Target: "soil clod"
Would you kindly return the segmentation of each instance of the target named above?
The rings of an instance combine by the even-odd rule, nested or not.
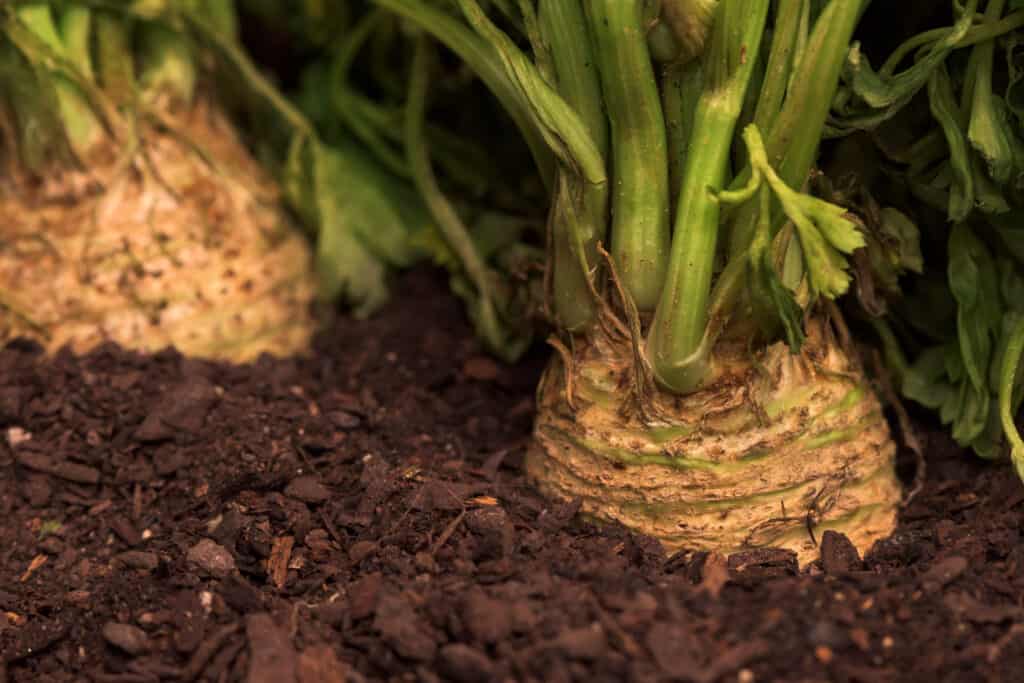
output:
[[[188,561],[207,573],[216,576],[224,576],[236,569],[235,559],[224,547],[209,539],[204,538],[189,549],[187,556]]]
[[[822,567],[827,574],[838,575],[862,569],[862,561],[856,548],[846,536],[833,530],[826,530],[822,536],[821,543],[821,561]]]

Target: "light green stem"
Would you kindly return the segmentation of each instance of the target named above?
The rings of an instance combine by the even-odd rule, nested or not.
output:
[[[552,62],[558,83],[558,93],[580,115],[601,155],[607,154],[608,138],[608,123],[605,112],[598,65],[594,51],[594,47],[581,0],[544,0],[540,3],[538,15],[542,37],[550,47]]]
[[[66,58],[76,66],[84,78],[93,79],[93,67],[90,47],[92,26],[92,10],[86,7],[76,6],[70,6],[64,10],[60,17],[60,32]]]
[[[677,188],[681,186],[685,161],[689,152],[696,108],[703,85],[703,60],[698,58],[685,63],[675,62],[664,66],[661,81],[661,88],[668,144],[669,188]],[[673,192],[670,201],[670,211],[674,212],[678,210],[676,197]]]
[[[1024,10],[1018,10],[997,21],[990,21],[971,27],[966,33],[963,38],[956,43],[956,48],[963,48],[986,42],[1003,35],[1024,27]],[[892,76],[902,61],[919,48],[934,42],[940,41],[954,31],[955,27],[944,27],[923,32],[909,39],[899,46],[886,61],[879,71],[881,76]]]
[[[131,24],[124,15],[103,11],[96,14],[97,71],[103,88],[118,105],[125,106],[131,103],[135,96],[134,54],[132,48]],[[152,49],[151,41],[147,35],[141,42],[145,50]]]
[[[198,76],[195,58],[193,54],[195,47],[187,37],[161,24],[148,22],[138,27],[139,61],[139,82],[142,88],[143,98],[152,98],[163,92],[168,92],[180,101],[190,102],[196,94],[196,83]]]
[[[590,0],[586,7],[599,64],[606,106],[611,125],[612,172],[613,176],[611,252],[623,287],[641,312],[652,311],[656,305],[664,282],[668,258],[669,224],[668,145],[660,97],[642,20],[643,0]]]
[[[803,186],[814,161],[852,35],[866,0],[832,0],[818,18],[807,45],[789,77],[785,100],[766,139],[769,162],[787,186],[798,188]],[[739,210],[731,236],[729,258],[742,258],[753,236],[758,219],[756,206],[748,205]],[[783,78],[778,73],[771,78]]]
[[[477,321],[490,348],[498,354],[506,350],[506,341],[495,309],[493,294],[487,269],[473,242],[471,235],[454,208],[439,188],[432,169],[425,139],[425,115],[430,66],[432,58],[430,38],[424,35],[417,38],[411,71],[405,121],[405,135],[407,155],[415,184],[448,244],[458,257],[479,297],[476,312]]]
[[[604,238],[607,231],[607,187],[582,185],[583,196],[579,203],[570,201],[565,184],[560,179],[555,190],[562,195],[554,199],[559,208],[551,214],[562,218],[553,221],[549,228],[551,232],[552,302],[556,319],[565,329],[576,330],[583,328],[594,319],[595,305],[587,278],[590,267],[597,262],[596,243]],[[552,66],[557,80],[558,92],[579,115],[602,157],[607,154],[608,126],[592,38],[580,0],[546,0],[539,5],[538,19],[542,38],[550,45]]]
[[[51,72],[52,86],[55,91],[66,138],[76,157],[84,161],[103,137],[103,127],[85,94],[76,85],[73,78],[63,72],[61,66],[55,66]],[[56,25],[49,3],[31,3],[18,6],[15,11],[19,21],[55,57],[76,68],[75,64],[68,61],[68,53]]]
[[[432,35],[440,42],[457,54],[477,75],[501,103],[522,133],[531,151],[542,177],[549,188],[554,186],[555,165],[553,155],[547,147],[538,129],[531,121],[528,104],[521,99],[514,84],[508,78],[498,56],[493,48],[470,29],[449,14],[421,0],[372,0],[375,4],[411,22]]]
[[[657,379],[669,389],[682,393],[694,390],[707,376],[703,345],[708,319],[708,301],[716,254],[720,209],[713,193],[720,191],[727,180],[729,156],[734,133],[754,64],[751,56],[758,53],[770,2],[766,0],[722,0],[717,10],[706,65],[705,85],[696,112],[690,150],[680,191],[668,275],[647,340],[647,353]]]
[[[771,130],[782,104],[792,71],[792,65],[800,31],[802,10],[805,0],[779,0],[774,23],[772,45],[765,72],[765,77],[760,91],[753,122],[758,129],[765,132]]]

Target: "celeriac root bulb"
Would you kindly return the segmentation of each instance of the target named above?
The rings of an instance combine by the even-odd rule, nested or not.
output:
[[[804,350],[797,356],[779,342],[751,357],[744,347],[717,354],[718,377],[706,387],[684,396],[658,392],[646,398],[647,410],[640,411],[632,381],[634,357],[629,344],[596,334],[577,344],[567,373],[564,359],[555,356],[539,387],[535,440],[526,463],[528,474],[544,493],[563,500],[582,499],[582,511],[596,520],[613,520],[658,539],[670,551],[682,548],[731,552],[769,546],[792,549],[802,565],[818,558],[817,543],[827,528],[845,533],[862,553],[894,530],[901,489],[894,471],[895,446],[879,402],[859,367],[844,352],[824,322],[812,323]]]
[[[185,354],[243,362],[266,352],[283,356],[305,350],[315,326],[309,306],[316,290],[308,243],[281,208],[277,187],[239,140],[231,123],[207,97],[203,96],[160,122],[140,116],[136,144],[111,144],[95,151],[86,170],[72,170],[57,164],[40,179],[20,170],[15,156],[7,157],[0,197],[0,341],[23,335],[39,340],[51,351],[66,345],[80,353],[106,341],[151,352],[172,345]]]

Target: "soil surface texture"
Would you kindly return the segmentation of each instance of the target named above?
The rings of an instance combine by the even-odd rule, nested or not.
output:
[[[368,322],[339,316],[320,337],[308,359],[269,359],[240,367],[185,359],[173,351],[141,356],[109,345],[80,358],[67,353],[48,359],[31,343],[16,340],[0,352],[0,681],[339,683],[346,681],[609,681],[757,682],[1020,681],[1024,675],[1024,489],[1008,467],[983,463],[955,448],[938,432],[923,432],[928,475],[924,488],[905,510],[897,533],[861,559],[842,535],[820,537],[821,560],[802,573],[786,552],[762,551],[724,557],[697,552],[666,556],[657,543],[615,527],[594,528],[579,518],[576,505],[547,503],[524,482],[520,467],[532,424],[533,390],[546,355],[542,352],[512,368],[484,356],[440,275],[420,270],[402,278],[400,299]]]

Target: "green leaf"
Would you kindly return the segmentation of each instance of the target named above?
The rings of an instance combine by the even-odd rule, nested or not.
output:
[[[470,25],[497,53],[506,75],[527,106],[530,119],[549,148],[563,165],[574,170],[590,185],[605,185],[607,180],[604,158],[581,118],[550,85],[536,65],[521,51],[509,37],[494,25],[475,0],[458,0],[458,4]]]
[[[799,351],[805,339],[802,310],[791,291],[784,285],[776,267],[773,255],[771,232],[771,192],[768,186],[762,184],[759,192],[760,212],[757,230],[749,250],[749,263],[751,299],[755,317],[766,335],[771,336],[781,323],[788,346],[795,352]]]
[[[423,255],[412,237],[430,227],[431,221],[416,193],[407,185],[384,170],[359,147],[349,144],[332,148],[297,136],[293,142],[284,171],[283,184],[287,200],[317,232],[316,264],[321,284],[321,296],[327,299],[342,298],[352,305],[357,315],[367,316],[386,301],[388,266],[408,266]]]
[[[945,403],[953,392],[953,388],[946,380],[945,348],[941,346],[929,348],[920,354],[904,375],[902,387],[902,391],[905,396],[929,408],[937,410]]]
[[[957,224],[950,235],[948,276],[950,288],[958,304],[957,327],[961,353],[965,368],[972,384],[979,390],[987,387],[986,377],[992,351],[991,334],[999,323],[1001,317],[998,282],[995,263],[986,247],[966,225]]]
[[[993,96],[991,84],[992,45],[977,46],[975,50],[986,50],[987,58],[986,68],[979,66],[981,72],[975,82],[973,100],[967,134],[971,144],[984,160],[990,175],[1000,185],[1008,182],[1014,166],[1013,132],[1010,128],[1005,106],[1001,100]]]
[[[947,214],[950,220],[955,222],[964,220],[973,208],[975,201],[974,178],[967,139],[962,127],[962,114],[953,92],[952,84],[945,65],[941,65],[932,72],[928,84],[929,101],[932,113],[941,126],[949,149],[949,162],[951,166],[953,183],[949,193]]]
[[[847,209],[789,188],[771,167],[761,137],[755,126],[751,125],[744,130],[743,136],[748,148],[751,166],[764,178],[781,204],[784,213],[795,225],[805,261],[805,268],[813,299],[822,296],[833,299],[847,292],[851,277],[848,271],[849,265],[844,255],[866,245],[863,234],[857,230],[855,223],[846,217]],[[741,196],[749,190],[740,190]]]
[[[849,90],[856,97],[850,97],[850,93],[841,93],[837,101],[841,103],[834,114],[832,126],[842,132],[857,130],[870,130],[901,111],[925,85],[951,52],[964,37],[972,25],[979,0],[968,0],[966,7],[958,20],[949,30],[920,50],[917,58],[911,66],[899,73],[893,73],[896,64],[889,63],[879,72],[875,72],[856,43],[850,50],[843,76]],[[907,40],[907,45],[914,44],[915,38]],[[905,54],[902,46],[896,53]]]
[[[1017,376],[1020,359],[1024,351],[1024,316],[1013,316],[1006,325],[1009,332],[1005,351],[1001,364],[1001,378],[998,395],[1000,417],[1003,429],[1011,445],[1011,457],[1018,475],[1024,479],[1024,442],[1013,418],[1020,404],[1019,380]]]
[[[891,207],[884,207],[880,213],[880,232],[891,247],[887,252],[894,266],[900,271],[908,271],[919,274],[923,273],[924,267],[924,261],[921,251],[919,229],[913,221],[898,209]]]

